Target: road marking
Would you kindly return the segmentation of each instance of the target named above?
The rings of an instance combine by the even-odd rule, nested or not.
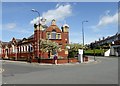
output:
[[[0,68],[0,73],[4,72],[4,69]]]
[[[95,61],[94,64],[100,63],[102,61],[99,60],[97,61]]]

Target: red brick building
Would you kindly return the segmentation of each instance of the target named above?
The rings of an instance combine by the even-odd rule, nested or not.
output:
[[[40,44],[39,46],[39,41],[42,39],[49,40],[53,41],[59,44],[60,46],[61,44],[61,50],[56,52],[58,56],[58,57],[67,58],[68,54],[68,52],[66,48],[65,48],[67,43],[68,45],[69,41],[69,26],[66,24],[64,24],[61,28],[61,29],[56,25],[56,21],[53,19],[50,26],[40,24],[38,25],[34,24],[34,34],[27,38],[19,39],[13,38],[12,40],[8,42],[4,42],[0,41],[0,57],[4,58],[17,59],[15,60],[22,59],[29,59],[27,58],[32,57],[32,59],[35,59],[36,57],[49,58],[48,56],[48,52],[42,53],[41,52],[39,48]],[[53,57],[53,53],[50,53],[50,57]],[[43,23],[45,20],[46,19],[42,19]]]

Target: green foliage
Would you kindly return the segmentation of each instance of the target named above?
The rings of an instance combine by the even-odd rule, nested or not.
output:
[[[68,49],[69,53],[68,56],[69,58],[73,58],[78,55],[78,49],[80,49],[84,47],[80,44],[76,43],[72,44],[69,44],[65,46],[70,46],[70,49]]]
[[[107,49],[93,49],[91,50],[90,48],[89,50],[85,50],[84,54],[87,55],[93,55],[100,56],[104,54],[105,51],[106,53]]]
[[[70,58],[74,58],[77,54],[78,56],[78,51],[69,51],[68,57]]]
[[[42,39],[40,42],[40,47],[41,51],[45,52],[50,51],[50,52],[59,50],[60,48],[59,44],[55,42],[53,42],[49,40]]]
[[[83,46],[82,45],[77,43],[72,43],[74,44],[69,44],[65,46],[70,46],[70,50],[73,51],[79,51],[77,50],[83,48]]]
[[[48,57],[50,57],[50,53],[53,52],[55,52],[59,50],[60,48],[59,44],[55,42],[53,42],[49,40],[42,39],[41,41],[40,39],[40,43],[38,44],[40,44],[40,48],[42,52],[48,52]]]

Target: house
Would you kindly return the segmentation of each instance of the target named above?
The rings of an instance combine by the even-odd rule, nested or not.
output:
[[[104,38],[100,39],[97,41],[91,43],[90,46],[93,48],[101,46],[105,46],[103,45],[108,46],[106,47],[110,49],[109,55],[116,56],[120,56],[120,33],[116,33],[116,34],[112,36],[108,36],[107,38],[103,37]]]

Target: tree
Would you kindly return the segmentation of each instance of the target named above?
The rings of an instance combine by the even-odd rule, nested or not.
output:
[[[48,57],[50,57],[50,53],[54,51],[57,52],[60,48],[59,44],[55,42],[53,42],[49,40],[42,39],[41,41],[40,39],[40,49],[42,53],[44,52],[48,52]]]

